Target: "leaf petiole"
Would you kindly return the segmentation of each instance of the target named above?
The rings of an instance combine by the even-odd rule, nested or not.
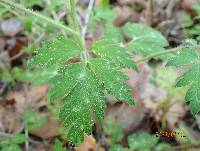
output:
[[[158,57],[171,53],[178,51],[181,51],[185,49],[183,48],[196,48],[196,49],[200,48],[200,45],[195,45],[197,46],[182,46],[174,48],[168,49],[164,51],[155,53],[147,56],[138,60],[136,60],[136,62],[137,64],[151,59],[152,58]]]

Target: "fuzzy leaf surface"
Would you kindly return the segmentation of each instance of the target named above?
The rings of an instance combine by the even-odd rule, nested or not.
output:
[[[133,134],[128,137],[128,143],[131,149],[141,151],[150,151],[157,143],[159,139],[159,138],[154,135],[151,135],[147,133],[143,132],[139,133]]]
[[[114,145],[108,150],[111,151],[124,151],[124,149],[121,145],[117,144],[115,145]]]
[[[191,48],[185,48],[176,53],[172,59],[168,61],[167,66],[172,66],[181,67],[188,66],[189,68],[189,70],[184,73],[179,79],[176,85],[178,87],[187,86],[188,84],[189,88],[187,92],[185,98],[189,105],[193,114],[197,114],[200,110],[200,57],[199,50]],[[187,43],[186,44],[194,45],[194,46],[198,44],[193,40],[189,40],[185,42]]]
[[[29,61],[29,66],[50,67],[54,66],[55,65],[60,65],[67,62],[70,59],[76,56],[79,56],[81,52],[81,47],[74,41],[70,39],[68,39],[63,36],[60,36],[54,40],[47,40],[43,42],[43,46],[37,50],[36,55],[34,58]]]
[[[130,104],[134,104],[134,100],[131,95],[131,89],[125,82],[129,78],[122,72],[125,67],[136,69],[136,66],[132,59],[131,55],[127,53],[125,49],[121,47],[116,43],[111,40],[104,40],[95,42],[92,47],[91,51],[96,54],[97,58],[91,58],[88,60],[65,64],[68,60],[74,57],[82,55],[79,46],[73,41],[63,38],[47,42],[50,43],[50,47],[46,44],[30,62],[31,66],[39,66],[45,69],[55,65],[60,66],[54,77],[50,79],[51,89],[49,93],[49,97],[54,103],[58,103],[60,107],[59,117],[64,121],[64,126],[68,128],[67,137],[73,144],[78,145],[82,143],[84,138],[84,133],[90,134],[92,131],[93,123],[93,119],[100,120],[104,119],[104,111],[106,107],[104,100],[109,94],[113,95],[117,101],[123,100]],[[47,60],[51,58],[51,63]]]
[[[133,24],[127,23],[123,28],[124,33],[129,37],[133,39],[126,45],[127,49],[131,50],[137,53],[145,56],[155,52],[162,51],[164,50],[164,47],[168,46],[168,43],[164,36],[159,32],[149,27],[147,27],[141,24],[131,23]]]
[[[120,29],[119,29],[112,24],[110,23],[109,23],[105,25],[104,36],[105,39],[111,39],[117,42],[121,42],[123,39],[123,37],[121,33]]]
[[[97,6],[94,10],[95,14],[94,12],[94,18],[98,21],[103,20],[101,21],[108,22],[112,22],[113,20],[117,15],[109,6],[105,6],[101,5],[99,6]]]
[[[97,41],[92,47],[92,51],[94,52],[102,58],[106,59],[107,60],[112,63],[113,63],[117,66],[126,67],[131,68],[136,70],[136,66],[133,60],[132,61],[132,56],[122,47],[120,47],[118,43],[116,43],[111,40],[99,40],[101,41]]]

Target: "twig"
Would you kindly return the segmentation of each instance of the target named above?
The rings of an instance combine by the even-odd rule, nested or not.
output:
[[[20,52],[9,59],[9,61],[12,61],[18,58],[24,54],[25,52],[24,51],[20,51]]]
[[[162,27],[167,25],[170,24],[175,23],[175,20],[173,19],[169,20],[162,21],[159,25],[158,23],[157,29],[161,29]]]
[[[43,32],[35,41],[34,43],[37,44],[40,42],[45,35]]]
[[[25,143],[25,150],[28,151],[29,151],[29,140],[27,139]],[[28,130],[25,126],[25,134],[26,138],[29,138]]]
[[[0,131],[0,136],[3,137],[7,137],[8,138],[12,137],[12,135],[7,133],[1,132]]]
[[[0,54],[0,59],[2,59],[6,57],[7,55],[8,57],[8,53],[9,52],[5,51],[1,53]]]
[[[99,151],[100,147],[102,143],[102,139],[101,141],[102,137],[101,135],[102,129],[102,121],[96,120],[96,129],[97,139],[97,143],[95,151]]]
[[[29,137],[28,126],[25,120],[26,119],[23,119],[25,131],[25,135],[27,139],[28,138],[25,143],[25,150],[28,151],[29,151],[29,139],[28,141]],[[25,104],[26,109],[28,106],[28,95],[27,97],[28,91],[28,86],[24,84],[23,88],[24,86],[24,90]]]
[[[146,6],[145,17],[145,21],[146,25],[151,26],[152,24],[152,18],[153,14],[152,16],[153,8],[153,1],[151,0],[149,0],[145,3],[147,3]]]
[[[60,21],[62,17],[63,18],[66,14],[66,12],[61,12],[58,17],[58,18]]]
[[[90,18],[91,12],[95,2],[95,0],[91,0],[89,1],[88,10],[87,8],[88,13],[86,14],[85,19],[84,26],[82,30],[82,38],[85,39],[86,31],[87,33],[88,23]]]

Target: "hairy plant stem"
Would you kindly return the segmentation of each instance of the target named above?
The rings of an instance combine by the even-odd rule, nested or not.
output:
[[[76,5],[75,0],[70,0],[70,8],[69,12],[70,10],[70,15],[73,23],[74,29],[78,35],[77,38],[77,39],[79,42],[83,50],[86,51],[85,42],[86,41],[82,38],[81,33],[80,26],[79,28],[78,18],[76,14]]]
[[[13,10],[16,9],[17,9],[26,13],[27,14],[32,15],[42,20],[55,26],[65,30],[67,32],[71,34],[77,36],[75,37],[79,37],[79,33],[78,33],[70,28],[56,21],[49,18],[38,13],[33,11],[34,10],[27,9],[20,5],[13,2],[9,0],[0,0],[0,5],[5,6],[5,5],[10,6]]]
[[[86,16],[84,26],[82,30],[79,26],[78,18],[76,14],[75,0],[70,0],[70,16],[71,16],[74,28],[74,30],[80,35],[77,37],[83,50],[83,52],[81,54],[81,60],[85,62],[87,62],[89,60],[90,56],[89,52],[86,48],[85,43],[85,35],[87,31],[87,25],[89,21],[90,15],[90,13],[93,7],[95,0],[90,0],[88,7],[88,14]]]
[[[151,59],[154,58],[158,57],[171,53],[179,51],[184,51],[184,48],[200,48],[200,45],[196,45],[198,46],[182,46],[174,48],[168,49],[164,51],[155,53],[145,57],[136,61],[136,63],[140,63]]]
[[[75,0],[70,0],[70,14],[73,24],[75,31],[79,33],[80,35],[80,30],[78,22],[78,19],[76,15],[76,10],[75,5],[76,7],[75,2]]]

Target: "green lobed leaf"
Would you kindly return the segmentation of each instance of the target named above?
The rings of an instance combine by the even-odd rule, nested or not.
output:
[[[53,151],[66,151],[68,150],[64,147],[63,149],[62,144],[57,138],[55,141],[55,143],[53,147]]]
[[[145,56],[155,52],[162,51],[164,50],[164,47],[168,46],[168,43],[164,36],[159,32],[149,27],[147,27],[141,24],[132,23],[127,23],[123,28],[124,33],[129,37],[133,39],[126,45],[126,48],[133,51],[137,53]]]
[[[47,83],[49,80],[50,79],[56,75],[57,69],[55,67],[51,68],[53,67],[44,70],[42,69],[28,70],[26,71],[21,68],[15,67],[14,67],[11,72],[14,79],[22,82],[30,82],[35,85],[41,85]]]
[[[23,115],[24,117],[24,121],[27,125],[27,127],[29,131],[33,131],[39,129],[41,129],[45,125],[47,121],[47,117],[45,116],[43,116],[39,117],[36,112],[31,110],[32,109],[26,108],[25,107]]]
[[[123,134],[122,129],[116,122],[112,116],[107,116],[104,120],[103,127],[104,133],[107,135],[106,140],[107,143],[113,145],[111,144],[119,143],[122,138],[123,138]]]
[[[121,31],[111,23],[107,23],[109,24],[106,24],[104,32],[104,38],[106,39],[110,39],[117,42],[122,42],[123,38]]]
[[[121,145],[117,144],[113,145],[109,150],[110,151],[124,151],[124,149]]]
[[[91,114],[94,114],[98,120],[103,119],[105,104],[102,100],[105,98],[105,94],[111,93],[119,100],[124,99],[129,103],[133,105],[134,101],[130,95],[130,89],[123,81],[128,78],[121,72],[113,70],[110,66],[109,63],[101,59],[95,59],[90,61],[87,64],[83,63],[79,63],[71,64],[58,72],[61,73],[52,79],[52,84],[53,86],[50,92],[50,98],[56,99],[61,99],[64,105],[60,112],[60,116],[64,121],[64,125],[69,128],[68,135],[69,139],[73,142],[78,142],[79,145],[83,140],[84,136],[83,132],[87,133],[91,133],[93,123],[92,121]],[[104,86],[107,93],[102,92],[102,86]],[[74,73],[77,76],[73,76]]]
[[[94,10],[94,18],[98,21],[102,20],[103,21],[107,23],[108,22],[112,22],[116,16],[116,13],[108,6],[102,5],[97,6]]]
[[[189,27],[193,25],[193,21],[191,16],[189,15],[184,15],[183,17],[182,15],[180,22],[181,20],[181,26],[184,28]]]
[[[54,85],[50,93],[53,92],[58,96],[60,96],[63,103],[64,104],[60,112],[60,119],[61,117],[64,121],[64,125],[68,128],[68,138],[73,142],[77,144],[79,144],[83,141],[84,137],[84,132],[89,134],[92,130],[93,123],[92,121],[91,114],[95,114],[98,119],[102,119],[103,117],[103,112],[105,108],[105,106],[101,92],[97,85],[97,84],[90,70],[87,68],[85,63],[76,63],[70,65],[63,69],[60,73],[61,78],[67,78],[62,81],[67,81],[68,85],[66,87],[67,88],[63,97],[59,91],[53,91],[58,88],[56,87],[64,86],[63,84],[59,84],[60,80],[59,77],[55,77],[53,81],[52,79],[52,85],[54,82]],[[61,73],[63,72],[64,74]],[[72,76],[75,75],[77,76]]]
[[[8,6],[6,7],[0,6],[0,16],[3,16],[8,10],[9,12],[10,7]]]
[[[0,143],[0,147],[2,147],[6,146],[6,147],[10,145],[10,143],[11,143],[9,139],[7,138],[8,139],[1,140]]]
[[[8,146],[3,146],[1,149],[1,151],[22,151],[22,150],[19,145],[15,144],[11,144]]]
[[[189,48],[185,48],[176,53],[172,59],[168,61],[167,66],[174,66],[178,67],[187,66],[189,67],[189,70],[184,73],[179,79],[176,85],[178,87],[187,86],[188,84],[189,88],[187,92],[185,98],[191,108],[191,110],[193,114],[197,114],[200,110],[200,55],[197,49]],[[188,39],[190,40],[186,40],[185,45],[193,45],[193,46],[197,45],[196,41],[192,40]]]
[[[129,136],[128,139],[128,143],[131,149],[141,151],[150,151],[157,143],[159,139],[159,138],[154,135],[151,135],[145,132],[140,132],[142,133],[137,133]]]
[[[66,43],[62,43],[61,49],[59,49],[58,42],[60,45],[60,40],[54,40],[55,42],[49,41],[41,50],[46,51],[44,52],[40,51],[30,62],[31,66],[36,66],[44,67],[48,68],[56,64],[59,64],[59,68],[54,77],[50,79],[51,89],[49,93],[49,97],[51,101],[57,102],[61,104],[59,116],[64,121],[64,125],[67,129],[67,137],[70,141],[76,145],[79,145],[83,141],[85,132],[89,134],[92,132],[93,120],[102,120],[104,117],[104,111],[106,107],[104,100],[110,93],[119,101],[123,100],[130,104],[134,104],[134,100],[131,95],[131,88],[124,82],[129,79],[123,72],[123,68],[127,67],[136,69],[136,65],[131,59],[131,55],[127,53],[126,49],[122,48],[116,43],[111,40],[106,40],[98,41],[93,44],[92,49],[93,53],[96,53],[97,58],[91,58],[88,60],[74,63],[66,64],[70,57],[75,57],[80,54],[80,50],[78,50],[79,47],[72,42],[68,43],[70,41],[62,38]],[[51,58],[51,63],[46,59]],[[52,48],[56,50],[51,51]],[[58,53],[61,52],[62,56]],[[50,46],[47,46],[49,42]],[[76,51],[73,54],[72,51]],[[55,55],[59,54],[59,57]],[[70,53],[66,51],[71,51]],[[46,56],[43,58],[42,56]],[[57,58],[61,57],[61,59]]]
[[[169,144],[165,143],[159,143],[156,147],[156,149],[154,150],[159,151],[166,151],[171,150],[169,151],[174,151],[173,146],[172,148]]]
[[[130,96],[131,91],[130,87],[123,81],[128,80],[128,78],[122,71],[115,69],[117,70],[113,70],[115,66],[111,66],[113,65],[109,63],[111,62],[101,59],[96,59],[92,61],[91,61],[90,65],[99,83],[104,86],[107,91],[107,93],[112,94],[118,101],[123,100],[128,103],[130,104],[134,104],[134,100],[131,95]]]
[[[29,67],[35,66],[44,67],[51,67],[55,65],[59,65],[65,63],[67,63],[68,60],[76,56],[79,56],[81,51],[81,47],[74,41],[70,39],[68,39],[63,36],[59,36],[57,39],[53,40],[47,40],[43,42],[43,47],[37,50],[36,56],[28,62]]]
[[[99,40],[101,41],[97,41],[92,47],[92,51],[96,53],[96,54],[109,61],[117,65],[117,66],[128,67],[133,69],[136,70],[136,66],[133,60],[132,61],[132,56],[127,52],[125,48],[121,47],[120,47],[118,43],[113,42],[113,40]]]
[[[197,15],[200,15],[200,3],[195,3],[197,4],[194,4],[193,3],[192,8],[196,11]]]
[[[15,135],[11,138],[11,139],[14,144],[20,144],[24,143],[27,139],[25,135],[23,134],[17,134]]]

